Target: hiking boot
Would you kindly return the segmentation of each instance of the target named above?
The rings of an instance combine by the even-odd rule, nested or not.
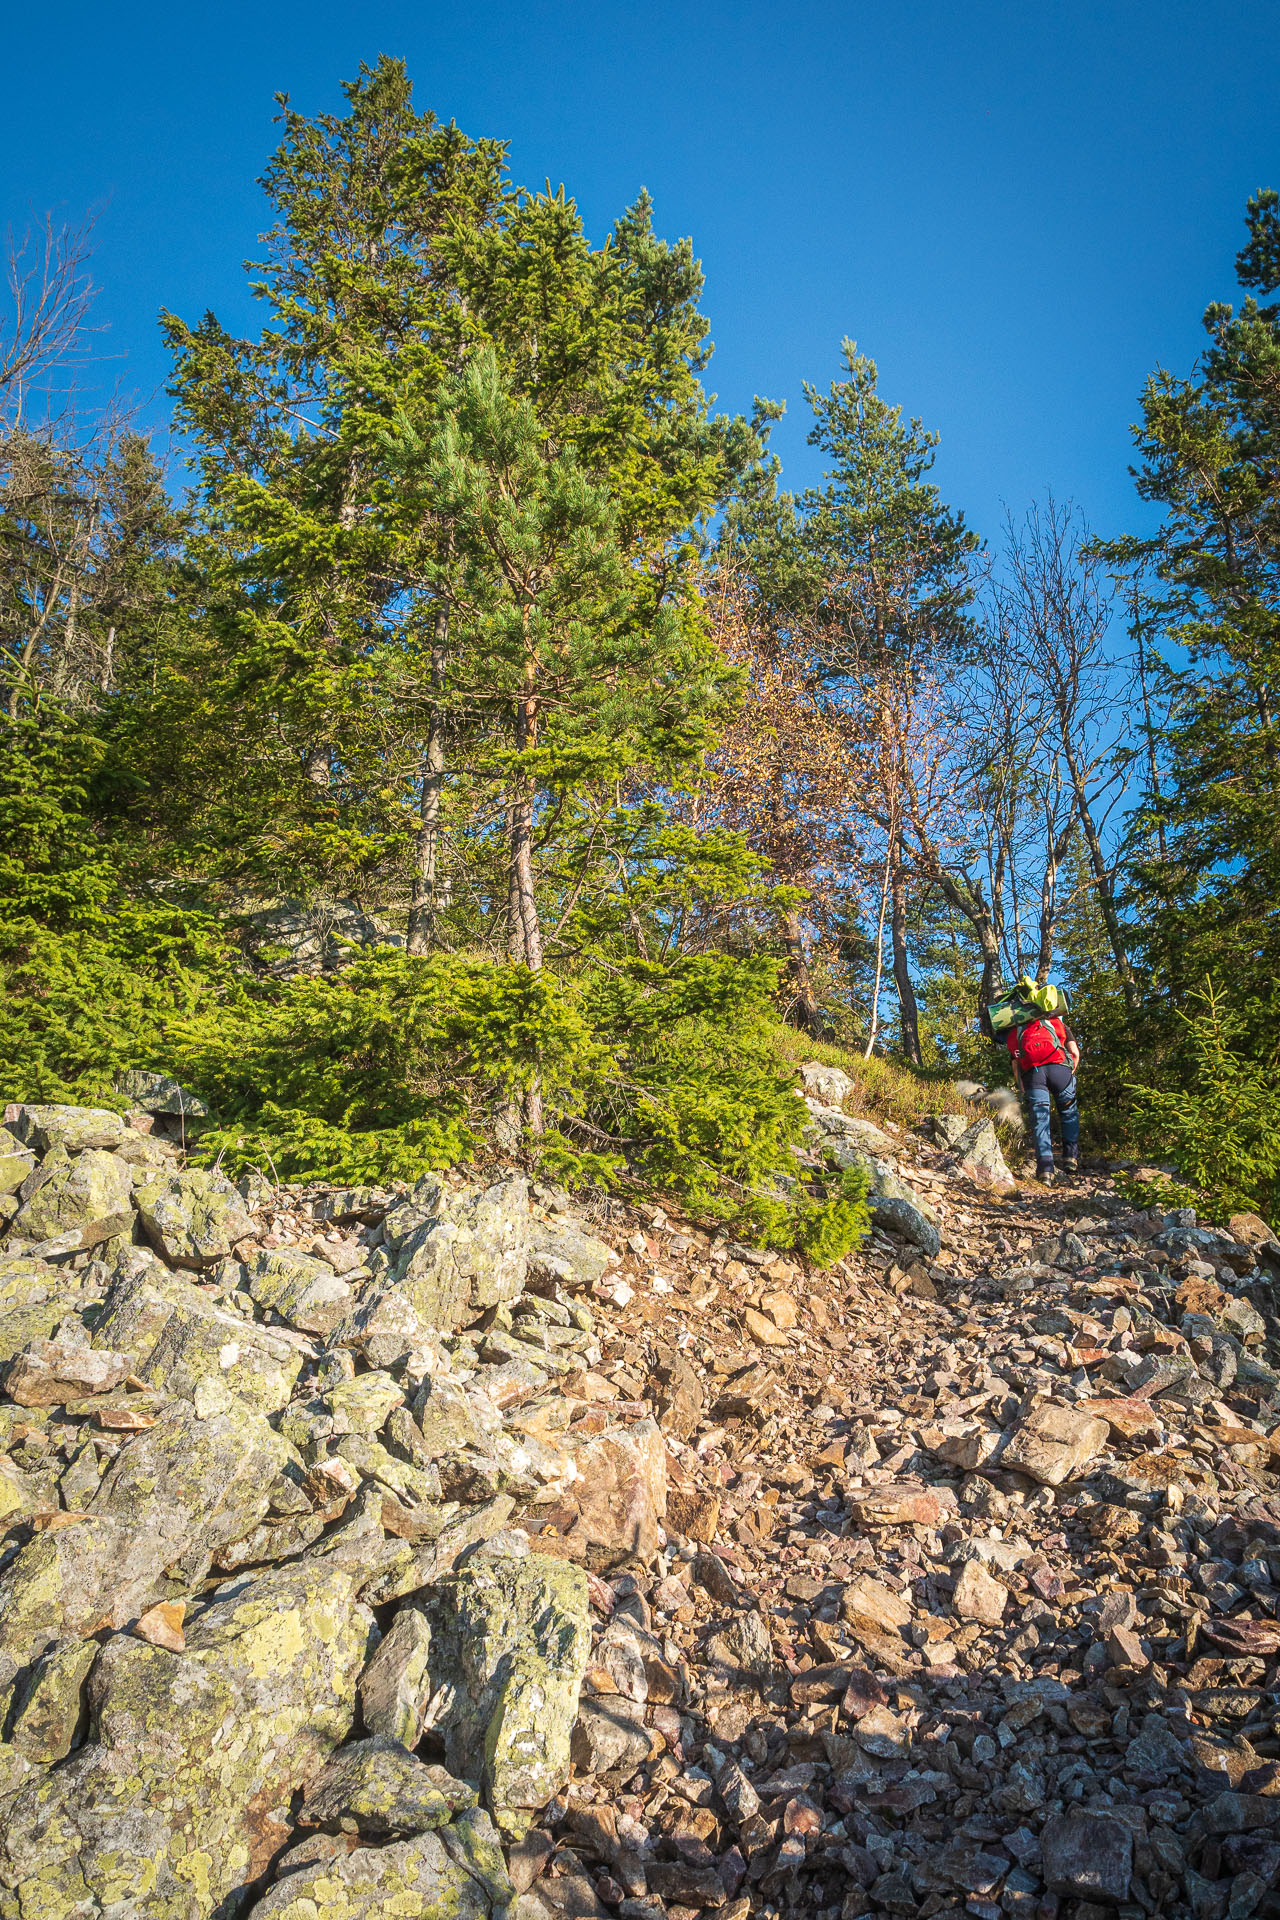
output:
[[[1080,1169],[1078,1153],[1073,1150],[1068,1150],[1064,1152],[1063,1165],[1063,1171],[1067,1176],[1074,1177],[1078,1176]]]
[[[1046,1185],[1052,1185],[1055,1178],[1055,1164],[1051,1161],[1037,1163],[1036,1176],[1038,1181]]]

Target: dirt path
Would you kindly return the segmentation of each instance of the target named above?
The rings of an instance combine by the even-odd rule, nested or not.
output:
[[[653,1568],[594,1588],[606,1670],[592,1669],[600,1703],[620,1706],[607,1646],[636,1626],[652,1659],[644,1715],[656,1749],[649,1760],[578,1771],[552,1828],[562,1851],[534,1883],[539,1905],[566,1912],[774,1914],[977,1916],[1193,1915],[1208,1920],[1280,1913],[1280,1785],[1277,1678],[1280,1518],[1269,1433],[1276,1421],[1271,1278],[1247,1249],[1126,1212],[1103,1177],[997,1200],[946,1168],[943,1153],[901,1136],[900,1172],[941,1211],[944,1249],[932,1263],[882,1234],[834,1272],[805,1278],[793,1263],[710,1242],[655,1210],[603,1228],[623,1258],[603,1283],[601,1375],[620,1396],[656,1407],[673,1457],[667,1551]],[[518,1877],[547,1864],[537,1835],[515,1862]]]

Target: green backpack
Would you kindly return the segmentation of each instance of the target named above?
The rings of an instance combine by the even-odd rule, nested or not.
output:
[[[992,1035],[999,1040],[1004,1040],[1010,1031],[1037,1019],[1062,1014],[1067,1011],[1067,998],[1053,981],[1040,986],[1032,976],[1024,975],[1013,986],[1002,991],[996,999],[987,1004],[986,1011]]]

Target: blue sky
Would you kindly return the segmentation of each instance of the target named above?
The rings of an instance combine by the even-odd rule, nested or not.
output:
[[[597,237],[642,184],[653,192],[660,231],[691,236],[707,272],[706,306],[718,349],[709,380],[727,409],[747,408],[755,391],[787,400],[790,414],[774,438],[792,485],[815,478],[800,383],[833,378],[844,333],[880,362],[882,390],[943,435],[935,478],[982,532],[1046,487],[1077,501],[1103,532],[1141,523],[1126,471],[1137,392],[1153,364],[1187,368],[1200,345],[1199,315],[1210,298],[1230,295],[1246,196],[1280,180],[1278,9],[1241,0],[990,3],[726,5],[514,4],[223,0],[218,7],[65,1],[58,9],[24,9],[5,25],[10,74],[0,185],[0,223],[20,227],[30,210],[103,208],[97,260],[106,377],[148,396],[150,416],[163,419],[165,364],[155,325],[159,307],[253,325],[240,264],[266,219],[255,181],[274,142],[272,94],[285,89],[303,112],[339,106],[338,81],[383,51],[406,57],[422,103],[468,131],[507,138],[516,179],[567,184]]]

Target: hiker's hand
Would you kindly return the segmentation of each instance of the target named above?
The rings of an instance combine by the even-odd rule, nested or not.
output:
[[[1077,1043],[1072,1042],[1068,1048],[1068,1059],[1073,1075],[1077,1072],[1081,1056],[1081,1051]]]

